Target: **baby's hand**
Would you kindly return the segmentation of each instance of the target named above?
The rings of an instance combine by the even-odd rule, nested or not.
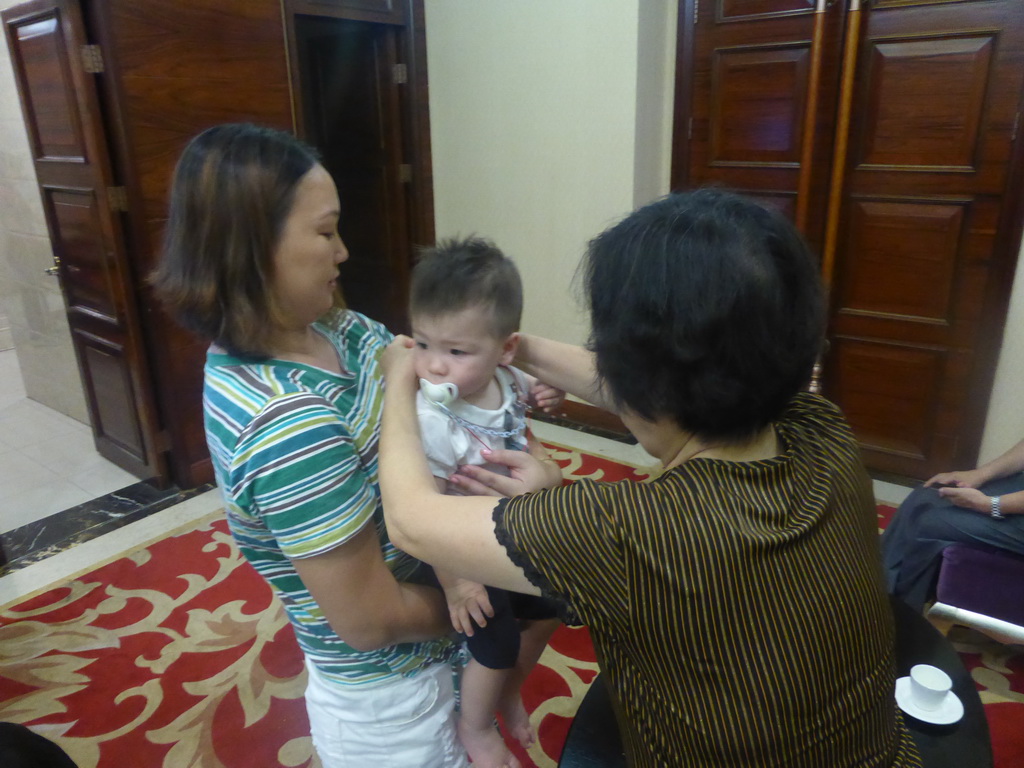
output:
[[[531,386],[528,397],[528,402],[534,407],[539,408],[547,413],[554,413],[561,405],[565,398],[565,392],[552,386],[540,381],[535,381]]]
[[[458,579],[455,583],[445,589],[445,595],[448,605],[452,625],[455,630],[471,637],[477,627],[485,627],[487,623],[487,618],[492,617],[494,613],[484,586],[468,580]]]

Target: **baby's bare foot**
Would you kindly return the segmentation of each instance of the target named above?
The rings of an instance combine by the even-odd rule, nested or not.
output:
[[[460,741],[468,753],[474,768],[521,768],[520,763],[510,751],[496,728],[490,725],[482,729],[473,728],[465,722],[464,718],[459,721],[457,730]]]
[[[524,749],[528,749],[535,743],[537,736],[536,731],[530,721],[520,696],[517,694],[502,706],[501,713],[504,725],[509,734],[519,742]]]

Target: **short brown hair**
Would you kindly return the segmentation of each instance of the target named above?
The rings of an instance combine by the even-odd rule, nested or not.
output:
[[[433,247],[422,250],[412,273],[410,291],[410,316],[433,316],[456,312],[480,305],[492,315],[491,335],[501,340],[519,329],[523,302],[523,294],[520,275],[514,263],[492,242],[483,238],[472,236],[467,238],[441,240]]]
[[[279,313],[271,289],[274,253],[293,204],[297,184],[320,161],[315,150],[287,133],[251,124],[224,124],[208,129],[191,140],[182,153],[174,173],[162,258],[150,279],[160,299],[182,325],[235,355],[260,358],[269,355],[268,339]]]

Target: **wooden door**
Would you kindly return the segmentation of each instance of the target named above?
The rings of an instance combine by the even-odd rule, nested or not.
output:
[[[793,0],[693,0],[698,9],[693,42],[680,48],[678,81],[687,78],[687,56],[692,56],[692,83],[678,83],[673,186],[719,183],[751,194],[791,214],[820,254],[830,290],[830,349],[825,358],[825,394],[842,406],[862,445],[869,468],[917,480],[946,469],[972,466],[976,460],[1020,238],[1022,151],[1014,144],[1024,84],[1024,19],[1019,0],[892,0],[819,2],[814,14]],[[682,7],[692,25],[695,8],[684,0]],[[692,139],[682,133],[692,116]]]
[[[1017,256],[1019,232],[1013,232],[1014,209],[1021,205],[1007,187],[1024,169],[1011,165],[1024,85],[1024,8],[1019,0],[979,0],[964,2],[874,0],[865,16],[855,59],[844,65],[855,72],[848,146],[837,229],[831,327],[832,347],[826,362],[826,392],[842,405],[862,444],[870,467],[920,479],[941,470],[974,467],[1006,309],[1006,294]]]
[[[835,97],[838,90],[844,15],[820,1],[817,7],[806,0],[684,0],[680,2],[672,182],[674,189],[716,185],[747,194],[799,221],[812,247],[822,245],[835,120]]]
[[[125,184],[130,205],[126,230],[147,350],[153,367],[156,402],[166,440],[171,479],[185,489],[214,480],[205,437],[202,404],[203,368],[208,343],[186,331],[164,311],[145,280],[156,265],[166,223],[169,187],[175,164],[188,141],[211,125],[228,122],[251,122],[289,131],[294,129],[280,0],[82,0],[86,11],[86,26],[102,49],[106,72],[97,78],[107,116],[115,168]]]
[[[123,191],[115,186],[93,74],[86,71],[100,66],[86,40],[81,11],[76,0],[36,0],[5,10],[3,20],[29,134],[30,146],[41,191],[45,215],[67,309],[67,315],[98,451],[111,461],[142,478],[167,476],[163,456],[157,448],[158,429],[151,401],[149,371],[140,336],[130,269],[124,249],[120,212],[125,206]]]

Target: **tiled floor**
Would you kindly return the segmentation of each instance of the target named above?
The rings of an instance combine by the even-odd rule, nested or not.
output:
[[[90,427],[27,398],[22,382],[15,351],[0,351],[0,490],[0,534],[137,482],[136,478],[105,459],[96,452]]]

